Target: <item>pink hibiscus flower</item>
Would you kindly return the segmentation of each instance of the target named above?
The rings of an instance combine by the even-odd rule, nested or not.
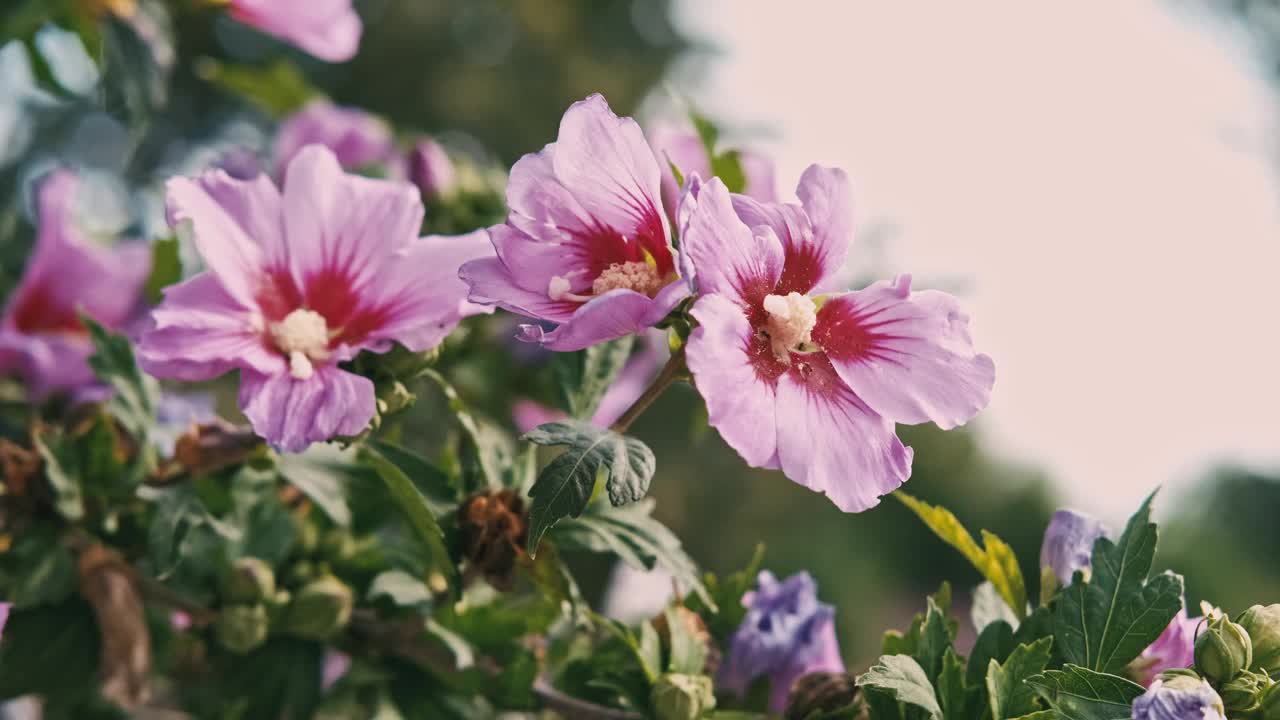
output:
[[[463,317],[481,310],[465,301],[466,289],[456,275],[462,262],[492,254],[484,230],[458,237],[417,237],[424,211],[418,191],[412,185],[344,174],[332,152],[318,145],[303,149],[290,164],[282,194],[265,174],[250,180],[235,180],[219,169],[195,179],[177,178],[169,182],[167,201],[171,222],[192,221],[197,249],[209,270],[166,291],[164,303],[152,313],[153,325],[139,341],[139,359],[146,371],[163,378],[203,381],[232,370],[240,370],[240,406],[259,435],[288,451],[299,452],[314,442],[362,431],[374,414],[375,398],[373,383],[338,366],[361,351],[386,352],[397,342],[416,352],[436,346]]]
[[[240,22],[290,43],[318,58],[330,62],[345,62],[355,56],[363,29],[361,20],[352,6],[352,0],[228,0],[230,16]]]
[[[513,166],[506,194],[510,212],[507,223],[489,229],[497,256],[466,264],[461,270],[474,302],[497,305],[515,313],[559,324],[548,333],[537,325],[522,326],[520,338],[559,352],[573,350],[643,330],[659,322],[688,294],[688,285],[677,276],[676,256],[669,240],[667,214],[661,209],[659,164],[636,122],[614,115],[601,95],[593,95],[571,106],[562,119],[557,140],[536,154],[526,155]]]
[[[687,344],[687,362],[708,408],[710,423],[751,466],[780,469],[795,482],[827,495],[839,508],[854,513],[869,508],[909,478],[912,453],[895,435],[895,422],[911,424],[932,421],[944,429],[963,424],[987,404],[994,379],[993,361],[973,350],[966,317],[954,297],[937,291],[911,292],[909,275],[853,292],[824,295],[846,256],[853,229],[847,177],[842,171],[812,165],[803,175],[796,190],[802,205],[766,203],[730,194],[717,178],[704,185],[692,178],[682,210],[681,246],[701,296],[691,312],[698,323]]]

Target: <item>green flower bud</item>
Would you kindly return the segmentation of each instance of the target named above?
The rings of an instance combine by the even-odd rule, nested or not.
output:
[[[1274,684],[1269,688],[1263,692],[1259,700],[1259,706],[1254,717],[1260,720],[1280,720],[1280,684]]]
[[[820,717],[826,720],[853,720],[858,714],[860,708],[854,676],[845,673],[813,672],[800,677],[792,687],[785,713],[786,720],[805,720],[811,717]]]
[[[1190,668],[1176,668],[1162,671],[1157,677],[1166,686],[1182,690],[1189,690],[1197,688],[1203,680],[1199,674],[1194,670]]]
[[[230,605],[222,608],[214,627],[216,637],[219,643],[229,651],[239,654],[247,653],[263,644],[268,636],[269,623],[266,608],[260,604],[251,605]]]
[[[295,593],[285,615],[285,630],[297,636],[320,640],[327,639],[344,627],[350,619],[353,603],[353,594],[349,587],[332,575],[326,575],[308,583]]]
[[[275,592],[275,576],[271,566],[256,557],[244,557],[236,560],[224,578],[223,587],[224,602],[246,604],[259,602],[273,596]]]
[[[1194,655],[1196,667],[1206,678],[1215,683],[1225,683],[1250,666],[1252,662],[1252,645],[1249,634],[1239,625],[1230,621],[1224,615],[1218,615],[1209,619],[1206,626],[1195,642]]]
[[[336,527],[329,530],[323,535],[320,546],[320,551],[329,561],[340,564],[350,560],[355,554],[357,549],[355,541],[350,532],[343,528]]]
[[[1266,606],[1254,605],[1239,616],[1236,621],[1250,636],[1253,648],[1253,661],[1249,668],[1262,672],[1273,674],[1280,672],[1280,603]]]
[[[1262,696],[1273,684],[1269,676],[1263,673],[1244,671],[1222,686],[1220,695],[1230,716],[1235,717],[1251,713],[1258,709]]]
[[[651,699],[658,720],[697,720],[707,711],[715,707],[716,702],[711,679],[704,675],[672,674],[663,675],[655,683],[651,692]]]

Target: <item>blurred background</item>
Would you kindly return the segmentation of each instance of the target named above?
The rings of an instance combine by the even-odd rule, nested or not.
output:
[[[1189,597],[1237,610],[1280,594],[1280,376],[1280,308],[1274,286],[1280,267],[1280,5],[1270,0],[1028,4],[1013,0],[958,4],[713,0],[368,0],[356,3],[367,25],[361,52],[351,63],[329,66],[293,52],[299,78],[343,104],[365,107],[402,129],[430,132],[478,162],[505,166],[552,140],[567,104],[599,90],[619,114],[636,114],[647,128],[683,123],[692,109],[717,121],[729,143],[771,155],[783,199],[809,162],[843,167],[854,178],[859,231],[848,271],[853,285],[900,272],[964,297],[980,348],[995,358],[999,375],[991,406],[963,431],[901,428],[917,457],[907,492],[950,508],[970,529],[988,528],[1015,546],[1027,577],[1035,579],[1040,535],[1054,507],[1071,505],[1119,525],[1145,495],[1162,486],[1157,515],[1165,527],[1161,564],[1187,575]],[[38,59],[13,44],[0,51],[0,193],[15,200],[0,221],[0,281],[11,288],[29,242],[29,181],[57,161],[81,165],[91,181],[84,221],[103,234],[164,235],[158,178],[201,168],[233,146],[262,151],[270,141],[271,106],[210,104],[189,87],[207,81],[242,90],[253,82],[228,70],[290,51],[226,19],[197,14],[175,19],[179,51],[208,57],[193,77],[137,78],[130,92],[105,98],[93,92],[97,72],[67,36],[47,33]],[[853,517],[773,472],[749,471],[709,428],[695,393],[679,387],[634,426],[661,459],[653,486],[661,515],[705,567],[723,573],[745,565],[758,541],[766,543],[765,565],[780,575],[808,569],[840,612],[842,643],[856,665],[876,654],[880,628],[905,625],[923,593],[950,579],[964,603],[977,575],[895,501]],[[509,422],[486,382],[508,376],[507,393],[536,394],[535,380],[489,368],[454,367],[455,380],[498,421]],[[120,118],[146,114],[157,92],[169,93],[172,111],[140,137]],[[584,563],[590,593],[602,593],[608,569]],[[62,91],[55,98],[42,88],[51,74]],[[275,93],[295,80],[287,73],[274,79]]]

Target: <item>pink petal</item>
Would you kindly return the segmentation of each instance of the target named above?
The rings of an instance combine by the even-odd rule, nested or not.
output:
[[[968,319],[953,296],[936,291],[910,292],[910,276],[901,276],[891,283],[883,280],[863,290],[833,297],[820,310],[812,339],[825,350],[841,378],[875,411],[899,423],[913,424],[932,421],[945,430],[965,423],[988,404],[994,380],[994,366],[990,358],[974,351],[968,329]]]
[[[276,175],[283,179],[289,163],[303,147],[313,144],[322,145],[332,150],[341,166],[349,170],[356,171],[386,161],[396,153],[395,140],[391,129],[382,119],[361,109],[337,106],[327,100],[317,99],[309,102],[301,109],[287,118],[278,130],[274,143],[273,161]]]
[[[751,347],[753,332],[741,307],[724,296],[706,294],[693,306],[692,315],[700,323],[690,336],[686,348],[686,358],[697,388],[706,402],[709,422],[732,447],[753,467],[776,468],[778,464],[775,423],[775,383],[763,377],[757,369]]]
[[[292,43],[318,58],[331,62],[344,62],[351,59],[357,53],[362,27],[361,20],[352,8],[352,0],[231,0],[230,15],[239,21]]]
[[[268,375],[246,370],[242,372],[239,400],[242,411],[252,424],[254,431],[271,443],[288,452],[303,452],[311,443],[323,441],[338,435],[354,435],[362,431],[373,417],[375,406],[374,384],[367,378],[328,365],[316,368],[315,374],[307,380],[297,380],[287,373]]]
[[[25,383],[28,395],[35,401],[41,401],[56,392],[77,390],[92,385],[96,377],[86,361],[93,349],[84,336],[56,335],[32,335],[0,329],[0,372],[18,374]]]
[[[331,150],[314,144],[301,150],[289,164],[283,198],[285,235],[288,243],[289,267],[296,285],[305,290],[307,305],[324,314],[332,326],[346,324],[338,320],[353,313],[360,295],[372,288],[385,268],[396,262],[396,253],[417,239],[424,212],[419,192],[409,183],[378,180],[345,174]]]
[[[739,159],[745,178],[744,194],[762,202],[776,202],[776,187],[774,163],[771,158],[761,153],[747,150],[739,151]]]
[[[245,308],[257,307],[256,293],[259,280],[265,271],[263,248],[249,235],[240,218],[232,216],[206,189],[203,180],[177,177],[169,180],[166,186],[166,199],[170,223],[175,225],[185,220],[192,221],[196,248],[211,272],[215,275],[232,298]],[[226,174],[219,169],[205,174],[215,176],[210,185],[220,185],[217,176]]]
[[[459,236],[429,236],[416,240],[389,265],[376,286],[369,288],[368,300],[381,310],[386,319],[385,323],[367,336],[377,350],[379,342],[388,348],[393,340],[414,351],[426,351],[438,345],[457,325],[462,318],[478,311],[477,306],[467,302],[468,287],[459,276],[459,268],[468,261],[493,256],[493,248],[485,229]]]
[[[498,225],[490,228],[489,233],[497,256],[507,268],[518,269],[517,273],[512,273],[512,280],[520,288],[546,297],[552,277],[565,277],[570,283],[570,292],[590,295],[594,277],[589,271],[591,260],[589,248],[581,242],[570,241],[565,243],[539,241],[509,225]]]
[[[258,174],[248,179],[238,179],[222,170],[214,170],[205,173],[195,180],[199,187],[239,225],[250,240],[262,248],[265,267],[284,267],[287,260],[287,255],[282,224],[282,202],[280,194],[274,183],[264,174]]]
[[[594,298],[578,307],[571,317],[553,331],[546,333],[536,332],[533,337],[521,337],[526,340],[540,342],[547,349],[557,351],[579,350],[592,345],[643,331],[660,321],[689,293],[688,285],[678,280],[663,288],[654,299],[628,289],[616,289]]]
[[[521,288],[504,263],[497,258],[483,258],[465,263],[459,270],[459,276],[469,287],[469,301],[482,304],[494,304],[511,312],[530,317],[547,319],[557,323],[569,320],[580,305],[574,302],[551,300],[545,292],[534,292]]]
[[[777,450],[781,468],[788,478],[817,492],[825,493],[843,512],[860,512],[878,504],[880,497],[894,490],[909,478],[913,452],[895,436],[894,424],[865,405],[839,378],[820,353],[812,353],[805,362],[780,377],[777,384]]]
[[[750,229],[736,215],[728,191],[718,178],[713,178],[700,186],[698,193],[688,193],[685,199],[681,214],[687,221],[681,241],[682,262],[696,273],[695,280],[700,293],[724,295],[745,306],[755,307],[761,304],[765,296],[774,291],[783,269],[783,247],[769,226]]]
[[[555,152],[551,159],[556,175],[565,186],[574,189],[576,198],[589,215],[608,226],[622,231],[627,236],[647,235],[664,240],[669,236],[666,217],[660,208],[660,171],[657,161],[640,128],[631,118],[617,118],[601,95],[595,94],[572,105],[562,118]]]
[[[151,324],[138,341],[138,359],[144,370],[158,377],[191,381],[209,380],[238,367],[268,374],[286,371],[284,357],[265,346],[262,332],[264,320],[256,311],[247,310],[233,299],[213,274],[206,272],[165,290],[165,301],[151,313]]]

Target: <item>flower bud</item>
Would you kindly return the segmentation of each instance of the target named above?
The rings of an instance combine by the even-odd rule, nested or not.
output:
[[[1194,654],[1197,669],[1206,677],[1217,683],[1225,683],[1250,666],[1252,662],[1252,646],[1249,634],[1239,625],[1230,621],[1223,615],[1218,615],[1207,620],[1207,625],[1196,640]]]
[[[1163,671],[1156,677],[1168,687],[1183,688],[1190,687],[1189,682],[1196,685],[1204,680],[1196,671],[1190,668],[1176,668]]]
[[[1239,616],[1236,621],[1249,635],[1252,643],[1253,659],[1250,668],[1257,671],[1272,674],[1280,672],[1280,603],[1266,606],[1254,605]]]
[[[1227,709],[1233,718],[1251,713],[1258,709],[1262,696],[1273,684],[1269,676],[1263,673],[1244,671],[1222,686],[1220,694]]]
[[[351,532],[344,528],[334,527],[327,531],[321,539],[320,552],[331,562],[340,564],[349,561],[356,553],[356,544]]]
[[[1132,720],[1224,720],[1225,712],[1222,700],[1207,682],[1180,674],[1167,683],[1158,678],[1145,693],[1134,700],[1131,713]]]
[[[1280,720],[1280,684],[1274,684],[1262,693],[1259,699],[1259,706],[1255,715],[1259,720]]]
[[[710,677],[703,675],[672,674],[661,676],[655,683],[651,692],[651,700],[658,720],[697,720],[707,711],[712,709],[717,705]]]
[[[847,673],[816,672],[803,675],[792,687],[785,715],[786,720],[805,720],[813,715],[833,720],[851,720],[856,717],[860,708],[854,677]]]
[[[408,169],[410,181],[418,187],[424,197],[430,199],[450,194],[455,186],[455,171],[453,162],[443,147],[433,139],[425,138],[416,143],[409,156]]]
[[[223,597],[227,603],[256,603],[275,595],[275,577],[272,568],[263,561],[254,557],[244,557],[236,560],[223,581]]]
[[[350,619],[353,603],[353,594],[348,586],[332,575],[326,575],[308,583],[295,593],[285,615],[285,629],[292,634],[307,638],[321,640],[326,639],[342,629]]]
[[[262,645],[267,638],[269,623],[265,607],[259,603],[250,605],[229,605],[222,608],[214,627],[217,640],[224,647],[233,653],[244,654]]]

